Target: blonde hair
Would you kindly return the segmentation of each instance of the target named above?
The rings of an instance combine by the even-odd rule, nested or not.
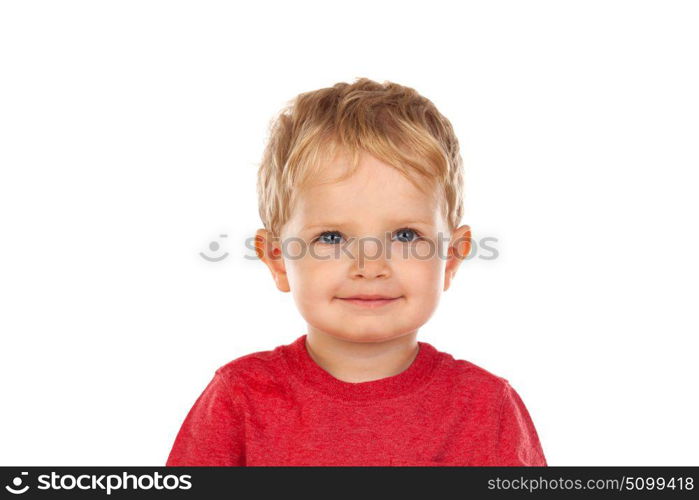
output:
[[[317,181],[324,164],[341,152],[350,153],[352,161],[348,170],[338,181],[351,176],[357,168],[361,153],[366,152],[398,170],[419,189],[425,190],[425,180],[430,189],[441,184],[443,191],[443,209],[451,232],[459,225],[463,212],[463,165],[458,142],[450,122],[440,113],[432,102],[411,88],[387,81],[382,84],[366,78],[359,78],[353,83],[338,83],[330,87],[302,93],[289,102],[270,122],[268,139],[259,168],[257,184],[259,214],[265,228],[277,237],[290,217],[296,195],[312,180]],[[413,174],[418,174],[423,182],[417,180]]]

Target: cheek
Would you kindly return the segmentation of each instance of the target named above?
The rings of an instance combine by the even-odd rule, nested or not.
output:
[[[288,261],[286,265],[287,276],[292,293],[299,303],[319,303],[323,300],[329,300],[342,284],[342,279],[346,274],[341,263],[333,259],[323,259],[317,256],[306,255],[302,258]]]
[[[415,260],[405,261],[401,270],[402,281],[407,299],[408,313],[404,316],[406,321],[414,325],[421,325],[427,322],[438,306],[443,288],[443,271],[440,259],[430,259],[428,260]]]
[[[415,296],[430,295],[440,291],[444,275],[444,261],[437,256],[424,253],[427,257],[420,257],[417,253],[413,253],[408,259],[396,259],[393,263],[394,270],[400,281],[411,294]]]

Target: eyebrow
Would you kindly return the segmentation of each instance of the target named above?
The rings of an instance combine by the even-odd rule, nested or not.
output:
[[[328,228],[335,228],[342,227],[353,224],[352,222],[344,223],[329,222],[327,223],[317,223],[309,224],[303,227],[302,230],[306,230],[323,227]],[[392,221],[393,225],[397,225],[406,226],[417,224],[427,225],[431,225],[434,223],[426,220],[416,219],[409,219],[405,220],[398,220]]]

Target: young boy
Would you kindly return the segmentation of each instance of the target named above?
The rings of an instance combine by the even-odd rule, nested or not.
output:
[[[527,409],[507,380],[417,340],[417,331],[430,318],[471,248],[470,227],[459,224],[462,216],[462,161],[453,127],[431,102],[409,87],[363,79],[301,94],[274,119],[258,176],[259,212],[265,227],[256,233],[256,249],[281,292],[290,292],[307,325],[307,332],[286,345],[242,356],[219,368],[188,414],[176,438],[166,465],[270,466],[505,465],[544,466],[546,462],[538,436]]]

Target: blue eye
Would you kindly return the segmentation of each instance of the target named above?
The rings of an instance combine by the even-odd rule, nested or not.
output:
[[[409,242],[417,240],[421,238],[420,234],[415,230],[411,228],[403,228],[397,231],[396,230],[396,235],[401,235],[399,236],[412,234],[416,237],[410,239],[410,236],[408,236],[408,241],[403,240],[399,240],[405,242]]]
[[[339,237],[339,232],[337,231],[326,231],[322,233],[313,241],[319,241],[320,243],[329,244],[335,244],[332,237],[338,235]],[[329,235],[331,238],[329,239],[324,239],[324,237]]]
[[[324,244],[329,244],[331,245],[340,243],[342,237],[339,231],[333,230],[329,230],[321,233],[312,241]],[[403,228],[395,232],[401,242],[410,242],[418,240],[422,238],[419,232],[411,228]]]

